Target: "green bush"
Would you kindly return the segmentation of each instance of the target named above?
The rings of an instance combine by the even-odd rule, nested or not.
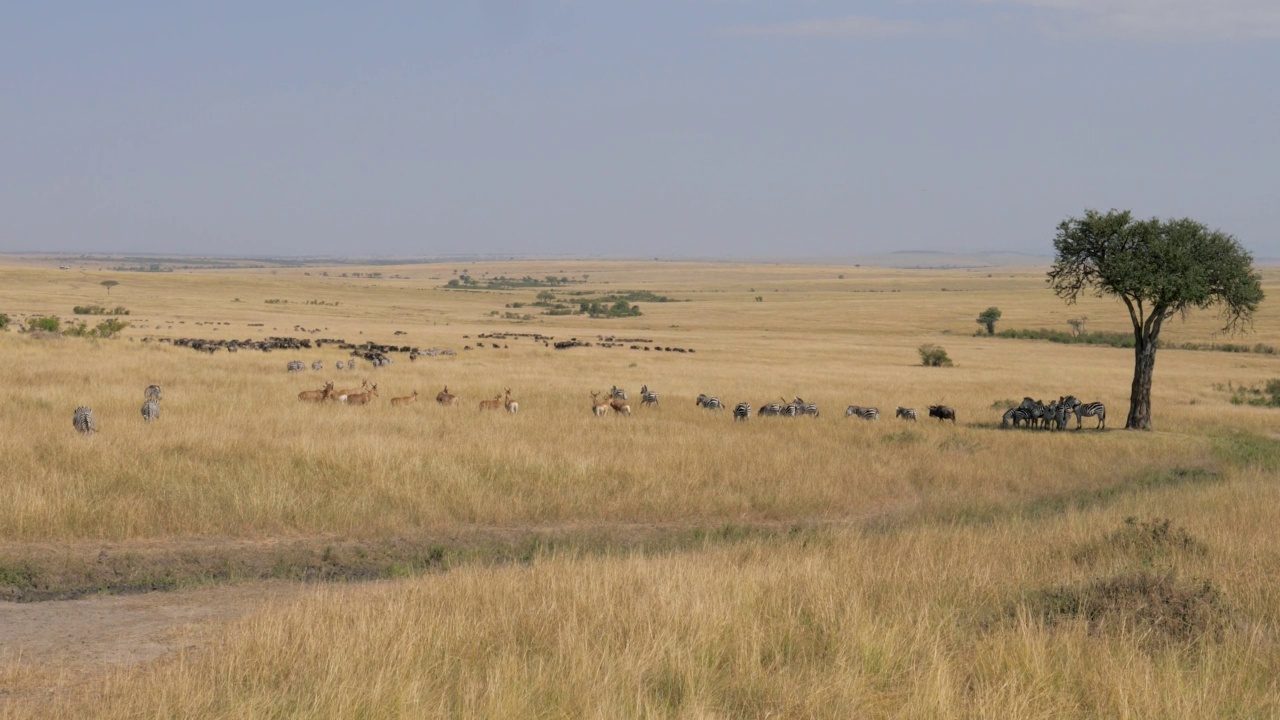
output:
[[[46,316],[44,317],[34,317],[28,318],[27,322],[30,330],[35,331],[59,332],[61,328],[61,323],[60,319],[54,316]]]
[[[6,314],[0,313],[0,330],[6,330],[10,322],[10,317]]]
[[[944,367],[953,365],[952,361],[942,347],[932,344],[923,344],[918,349],[923,365],[931,367]]]

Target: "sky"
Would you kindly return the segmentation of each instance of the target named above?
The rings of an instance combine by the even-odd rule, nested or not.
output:
[[[1232,234],[1257,257],[1280,256],[1280,0],[737,0],[369,2],[9,3],[0,14],[0,252],[431,256],[457,253],[626,257],[821,258],[914,250],[1050,254],[1057,224],[1088,209],[1130,209],[1139,217],[1189,217]]]

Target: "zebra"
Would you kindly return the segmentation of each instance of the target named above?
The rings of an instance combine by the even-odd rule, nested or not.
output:
[[[159,401],[162,397],[162,389],[160,385],[156,384],[152,384],[147,387],[144,393],[145,399],[153,399]]]
[[[73,418],[73,427],[79,432],[83,434],[90,434],[96,431],[96,425],[92,411],[89,407],[84,406],[80,406],[76,408]]]
[[[734,421],[746,421],[749,419],[751,412],[751,405],[747,402],[740,402],[734,407],[733,414]]]
[[[608,397],[626,401],[628,398],[626,391],[621,389],[616,386],[611,386]]]
[[[784,408],[782,404],[778,403],[770,403],[761,406],[757,412],[757,416],[779,416],[783,414]]]
[[[914,408],[905,408],[900,406],[895,408],[895,416],[908,421],[917,421],[917,414]]]
[[[657,393],[652,391],[648,390],[647,385],[642,385],[641,392],[641,405],[658,405],[659,401]]]
[[[853,405],[847,407],[845,415],[846,418],[856,416],[868,421],[876,421],[879,417],[879,412],[877,408],[873,407],[864,407]]]
[[[323,366],[323,362],[319,360],[314,360],[311,365],[311,369],[314,371],[318,371],[322,370]]]
[[[1103,402],[1097,402],[1083,403],[1075,399],[1073,410],[1077,418],[1077,426],[1076,431],[1082,429],[1082,421],[1083,417],[1098,417],[1098,422],[1096,429],[1105,429],[1106,410]]]
[[[806,416],[819,417],[819,410],[816,403],[807,403],[799,397],[795,397],[791,404],[795,405],[797,409],[797,414]]]
[[[696,404],[699,406],[709,410],[720,410],[724,409],[723,403],[718,398],[705,395],[700,393],[696,400]]]
[[[293,372],[300,372],[305,370],[305,365],[302,361],[295,360],[287,362],[287,371],[292,373]]]
[[[344,362],[340,360],[335,363],[335,369],[338,371],[343,371],[345,368]]]
[[[141,413],[145,423],[160,418],[160,404],[158,400],[154,399],[148,399],[141,405]]]
[[[1002,416],[1001,423],[1001,427],[1008,427],[1011,423],[1014,427],[1018,427],[1020,423],[1025,423],[1030,426],[1032,419],[1032,413],[1031,409],[1019,406],[1007,410]]]

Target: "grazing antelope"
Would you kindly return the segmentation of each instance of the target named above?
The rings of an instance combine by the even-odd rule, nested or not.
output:
[[[447,386],[446,384],[443,390],[436,395],[436,400],[440,405],[447,406],[453,406],[456,400],[456,395],[449,393]]]
[[[608,396],[601,397],[599,392],[595,391],[591,393],[593,409],[593,413],[598,417],[604,416],[610,408],[611,404],[610,402],[612,398]]]
[[[361,405],[368,404],[373,398],[378,396],[376,382],[365,392],[346,395],[339,399],[346,404],[355,405]]]
[[[347,396],[363,392],[369,390],[369,384],[367,380],[364,380],[359,388],[344,389],[331,392],[330,397],[344,402]]]
[[[498,394],[491,400],[483,400],[479,401],[479,410],[497,410],[502,404],[502,395]]]
[[[511,396],[511,391],[509,388],[505,388],[503,403],[506,410],[511,414],[516,414],[519,409],[519,404]]]
[[[418,396],[418,392],[415,390],[411,395],[400,397],[395,397],[390,400],[391,405],[395,406],[406,405],[415,402]]]
[[[333,393],[333,381],[325,382],[324,387],[320,390],[309,390],[301,391],[298,395],[299,399],[305,401],[322,401],[330,398]]]

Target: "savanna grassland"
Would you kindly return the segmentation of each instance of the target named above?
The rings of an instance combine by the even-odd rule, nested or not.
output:
[[[1058,328],[1084,314],[1090,330],[1129,331],[1123,305],[1102,299],[1067,307],[1045,288],[1043,269],[908,270],[800,265],[547,261],[121,273],[15,263],[0,267],[0,308],[14,323],[90,304],[127,307],[129,327],[112,340],[5,331],[0,338],[6,381],[0,388],[0,595],[29,600],[276,579],[369,581],[316,584],[161,660],[72,684],[19,659],[0,668],[0,716],[189,717],[1269,717],[1280,714],[1280,538],[1272,521],[1280,496],[1280,410],[1233,403],[1224,386],[1261,386],[1280,375],[1280,358],[1272,354],[1161,350],[1152,395],[1155,433],[1123,432],[1133,351],[974,336],[982,309],[1000,307],[999,328]],[[552,293],[650,291],[673,301],[641,303],[641,317],[543,316],[528,306],[542,289],[443,290],[460,269],[472,276],[559,276],[579,280]],[[274,335],[455,349],[457,354],[333,372],[342,349],[204,354],[146,338],[260,339]],[[1057,433],[998,429],[1004,402],[1069,394],[1108,403],[1108,430]],[[1265,301],[1249,337],[1220,338],[1212,311],[1168,324],[1165,342],[1280,344],[1280,307]],[[820,418],[733,420],[693,404],[699,392],[758,405],[799,396],[820,406]],[[477,342],[479,334],[501,331],[593,340],[604,334],[696,350],[689,354],[595,347],[557,350],[526,338]],[[377,382],[380,396],[364,407],[299,402],[299,390]],[[593,417],[590,394],[617,385],[631,392],[632,416]],[[138,411],[148,383],[163,385],[162,418],[145,426]],[[946,348],[954,367],[922,368],[916,348],[930,342]],[[70,427],[76,405],[92,406],[100,431],[84,438]],[[507,387],[521,406],[516,416],[476,408]],[[844,419],[846,404],[879,406],[879,423]],[[957,409],[956,425],[924,417],[937,402]],[[291,360],[324,361],[324,371],[285,372]],[[641,383],[660,393],[658,408],[639,407]],[[445,383],[461,399],[450,409],[432,400]],[[915,425],[891,417],[898,404],[921,412]],[[1280,273],[1264,269],[1264,288],[1276,298]],[[393,408],[388,399],[418,390],[418,402]]]

